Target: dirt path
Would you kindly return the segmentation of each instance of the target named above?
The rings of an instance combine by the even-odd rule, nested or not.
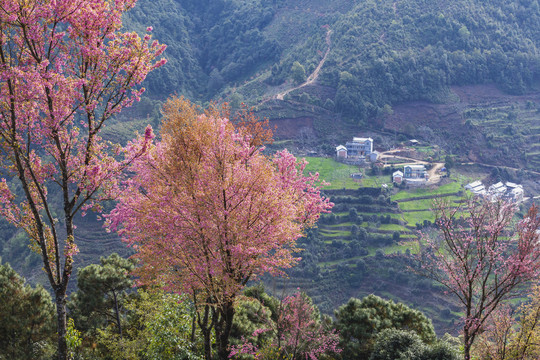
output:
[[[444,163],[433,163],[432,169],[428,170],[429,178],[428,183],[433,184],[439,183],[441,179],[441,174],[439,170],[443,168],[444,167]]]
[[[527,169],[512,167],[508,166],[496,165],[479,162],[467,162],[465,163],[460,163],[460,165],[480,165],[485,167],[494,168],[502,168],[514,171],[518,171],[521,170],[528,173],[536,175],[540,175],[540,172]]]
[[[316,68],[311,75],[310,74],[305,82],[296,87],[287,90],[276,95],[276,99],[283,100],[286,95],[291,92],[311,84],[315,82],[319,75],[321,69],[325,62],[331,48],[331,38],[332,30],[328,28],[326,35],[326,39],[327,49],[323,57]]]

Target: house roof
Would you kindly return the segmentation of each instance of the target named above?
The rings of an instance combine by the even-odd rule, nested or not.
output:
[[[489,191],[492,192],[505,192],[506,190],[506,186],[501,182],[497,182],[499,183],[494,184],[489,187]]]
[[[336,147],[336,151],[340,151],[343,150],[347,151],[347,148],[345,146],[341,145],[340,145]]]
[[[373,139],[371,138],[365,138],[357,137],[353,137],[353,142],[361,142],[363,143],[367,141],[371,141],[372,143]]]
[[[485,195],[486,193],[486,192],[485,188],[479,189],[477,191],[476,187],[475,189],[471,190],[472,193],[476,195]]]
[[[522,188],[524,187],[520,184],[518,184],[510,182],[506,182],[506,184],[505,184],[509,189]]]
[[[425,166],[423,165],[408,165],[403,168],[410,168],[412,170],[425,170]]]
[[[479,181],[476,181],[466,185],[465,188],[466,189],[472,189],[477,187],[483,184],[482,183],[482,182],[478,180]]]
[[[403,176],[403,172],[402,172],[398,170],[399,171],[395,171],[393,174],[393,177],[397,176],[401,176],[401,177]]]

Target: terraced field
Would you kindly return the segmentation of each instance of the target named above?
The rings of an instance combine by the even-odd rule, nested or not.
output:
[[[522,155],[521,159],[523,166],[534,171],[540,167],[540,110],[537,98],[532,98],[529,100],[519,98],[517,102],[510,104],[507,103],[486,105],[476,108],[469,108],[464,112],[464,116],[471,125],[475,126],[481,130],[488,142],[488,148],[501,149],[503,154],[510,154],[518,150]]]

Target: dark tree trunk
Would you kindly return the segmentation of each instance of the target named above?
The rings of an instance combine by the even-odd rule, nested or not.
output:
[[[469,360],[471,359],[470,355],[471,347],[471,340],[469,332],[467,328],[465,328],[464,331],[464,360]]]
[[[214,317],[212,317],[212,320],[209,324],[210,318],[210,306],[205,304],[204,308],[204,312],[202,316],[198,311],[197,314],[197,320],[200,328],[203,335],[204,347],[204,352],[205,360],[212,360],[211,332],[214,324]]]
[[[221,318],[219,322],[216,322],[216,334],[218,350],[218,356],[219,360],[228,360],[230,351],[229,348],[229,339],[232,327],[234,315],[235,313],[234,308],[233,301],[227,301],[220,310],[220,316]]]
[[[113,295],[114,302],[115,318],[117,324],[118,330],[118,332],[121,339],[122,337],[122,329],[120,316],[118,303],[116,291],[114,290],[112,291]]]
[[[55,290],[56,305],[57,315],[57,323],[58,345],[57,354],[59,360],[68,360],[68,352],[66,338],[67,329],[66,310],[66,288],[61,286]]]

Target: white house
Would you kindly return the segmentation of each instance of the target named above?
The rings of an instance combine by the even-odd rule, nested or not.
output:
[[[403,168],[405,169],[404,170],[403,175],[405,179],[427,179],[428,175],[426,169],[424,165],[408,165]]]
[[[522,185],[521,184],[517,184],[510,182],[506,182],[507,191],[505,195],[505,197],[510,199],[516,202],[522,202],[524,197],[524,190]]]
[[[488,196],[492,200],[504,198],[516,202],[522,202],[524,197],[524,191],[522,185],[510,182],[502,183],[504,182],[499,182],[490,186],[487,190],[481,181],[476,181],[465,186],[465,189],[469,190],[472,193],[477,196]]]
[[[475,182],[468,184],[464,187],[465,189],[470,191],[475,195],[482,195],[482,196],[486,194],[486,189],[482,182],[480,181],[475,181]]]
[[[375,162],[378,159],[379,153],[373,150],[373,139],[369,138],[353,137],[352,141],[347,142],[345,146],[341,145],[336,147],[336,155],[337,159],[343,160],[348,163],[355,164],[361,164],[367,161]]]
[[[403,180],[403,172],[399,171],[395,171],[392,176],[393,182],[397,184],[401,184]]]
[[[336,155],[338,158],[342,158],[346,159],[348,156],[348,152],[346,147],[342,145],[340,145],[336,147]]]
[[[498,182],[498,183],[491,185],[488,189],[488,194],[493,198],[497,198],[501,197],[506,193],[507,189],[507,187],[502,182]]]
[[[470,190],[471,190],[480,186],[484,186],[483,185],[481,181],[477,181],[473,182],[464,186],[465,189]]]
[[[373,138],[366,138],[354,137],[352,142],[346,142],[347,153],[348,151],[348,156],[369,156],[373,151]]]

